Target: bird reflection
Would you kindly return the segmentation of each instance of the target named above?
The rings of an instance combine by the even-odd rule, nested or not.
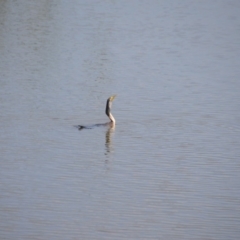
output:
[[[105,141],[105,154],[106,158],[105,160],[106,166],[108,165],[111,159],[111,156],[114,150],[113,144],[112,141],[112,136],[115,129],[115,126],[112,126],[111,128],[110,126],[106,132]],[[110,166],[106,167],[109,168],[109,167]]]
[[[115,128],[115,126],[112,127],[111,127],[106,131],[105,144],[106,148],[106,152],[105,154],[107,155],[111,153],[113,149],[111,138],[112,138],[112,133],[114,132]]]

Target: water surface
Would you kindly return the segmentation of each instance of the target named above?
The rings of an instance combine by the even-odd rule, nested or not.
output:
[[[240,177],[239,173],[240,141],[240,67],[240,18],[239,13],[240,5],[238,1],[102,1],[65,1],[26,1],[22,2],[0,1],[0,122],[0,164],[0,239],[182,239],[238,239],[240,235]],[[113,113],[117,122],[115,129],[103,127],[79,131],[73,125],[103,123],[108,120],[104,113],[106,99],[113,94],[118,94],[113,104]]]

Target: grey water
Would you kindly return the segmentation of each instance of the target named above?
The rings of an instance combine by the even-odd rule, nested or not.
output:
[[[1,0],[0,6],[0,239],[163,239],[223,239],[240,239],[240,39],[240,4],[239,0],[221,1],[174,1],[142,0],[124,1],[71,0],[67,1],[45,0],[39,1],[31,0],[21,1]],[[100,127],[79,131],[73,126],[103,123],[108,121],[105,111],[106,99],[114,94],[118,94],[113,103],[112,113],[116,119],[116,128]]]

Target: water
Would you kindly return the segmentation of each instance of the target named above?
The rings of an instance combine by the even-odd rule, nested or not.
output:
[[[94,1],[26,1],[22,2],[0,1],[0,122],[0,164],[0,239],[202,239],[240,239],[240,178],[239,174],[240,142],[240,68],[240,33],[239,1]],[[112,110],[117,122],[115,129],[100,127],[94,129],[78,131],[73,125],[103,123],[108,120],[104,113],[106,99],[113,94],[117,94]]]

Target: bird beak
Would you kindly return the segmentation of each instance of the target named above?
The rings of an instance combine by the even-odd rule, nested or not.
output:
[[[113,101],[116,97],[118,95],[115,95],[111,96],[111,101]]]

